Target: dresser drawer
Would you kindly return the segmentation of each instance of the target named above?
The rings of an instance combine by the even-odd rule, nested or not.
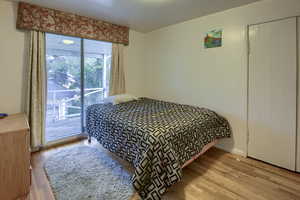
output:
[[[17,199],[24,196],[29,193],[30,189],[31,175],[30,165],[29,134],[29,129],[28,124],[26,121],[25,115],[19,114],[17,115],[12,115],[4,119],[0,120],[0,181],[0,195],[1,199],[10,200]]]

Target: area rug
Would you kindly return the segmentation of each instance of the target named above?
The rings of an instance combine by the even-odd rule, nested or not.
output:
[[[129,200],[134,193],[131,183],[131,174],[115,160],[106,153],[105,151],[98,148],[86,146],[78,146],[56,152],[50,156],[45,163],[44,167],[54,194],[56,200]]]

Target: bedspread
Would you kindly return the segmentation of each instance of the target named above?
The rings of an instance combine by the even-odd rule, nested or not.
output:
[[[135,172],[133,176],[133,185],[141,197],[148,200],[159,200],[168,187],[180,180],[182,176],[182,171],[181,166],[193,156],[198,154],[205,145],[217,139],[231,136],[231,130],[229,124],[225,119],[209,109],[192,106],[173,103],[146,98],[141,98],[140,100],[132,101],[115,105],[110,104],[98,104],[92,105],[87,108],[86,122],[87,132],[90,136],[95,138],[101,143],[103,147],[114,153],[123,159],[133,164],[135,168]]]

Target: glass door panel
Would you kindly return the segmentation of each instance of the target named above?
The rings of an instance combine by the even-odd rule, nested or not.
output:
[[[108,90],[107,88],[109,80],[107,71],[108,72],[110,67],[111,59],[112,43],[84,39],[84,98],[84,111],[90,105],[100,103],[106,95]]]
[[[79,38],[65,36],[52,34],[46,34],[46,58],[47,80],[47,103],[46,112],[45,135],[46,143],[62,139],[71,136],[82,133],[81,112],[82,107],[81,98],[81,39]]]

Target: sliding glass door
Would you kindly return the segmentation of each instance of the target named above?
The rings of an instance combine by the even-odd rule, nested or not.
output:
[[[84,133],[85,126],[84,121],[85,110],[89,105],[101,102],[107,91],[108,69],[110,67],[111,43],[90,40],[53,34],[46,34],[46,57],[47,79],[47,104],[46,109],[45,140],[46,143],[58,141],[72,136],[76,136]]]
[[[103,42],[92,40],[84,40],[84,111],[90,105],[98,103],[107,95],[108,89],[108,72],[110,68],[111,60],[111,53],[112,45],[111,43]],[[85,113],[83,113],[84,117],[83,116],[83,120],[85,126]]]

